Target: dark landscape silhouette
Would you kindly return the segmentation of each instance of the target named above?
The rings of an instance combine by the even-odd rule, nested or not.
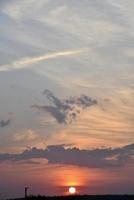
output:
[[[127,195],[128,194],[124,195],[77,195],[61,196],[55,196],[51,197],[43,196],[37,195],[39,196],[29,196],[25,198],[21,198],[11,199],[9,200],[134,200],[134,195],[130,194],[132,195]]]

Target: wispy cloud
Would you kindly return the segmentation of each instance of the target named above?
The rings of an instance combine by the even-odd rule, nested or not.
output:
[[[20,69],[28,67],[31,65],[35,64],[42,61],[56,58],[70,56],[76,55],[84,52],[86,50],[84,49],[76,49],[74,50],[70,50],[64,51],[54,52],[39,56],[33,57],[29,57],[18,60],[15,61],[9,64],[5,65],[1,65],[0,67],[0,71],[8,71],[16,69]]]
[[[30,129],[26,130],[24,130],[19,132],[14,135],[13,140],[13,141],[18,142],[29,141],[33,141],[38,139],[39,138],[38,134],[34,131]]]

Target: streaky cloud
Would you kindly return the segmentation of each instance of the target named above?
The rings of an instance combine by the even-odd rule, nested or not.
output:
[[[34,57],[29,57],[23,58],[19,60],[17,60],[13,62],[10,64],[4,65],[0,65],[0,71],[9,71],[17,69],[21,69],[29,67],[31,65],[33,65],[39,62],[52,59],[57,58],[63,57],[76,55],[84,52],[86,50],[82,49],[76,49],[74,50],[69,50],[65,51],[53,52],[43,55]]]

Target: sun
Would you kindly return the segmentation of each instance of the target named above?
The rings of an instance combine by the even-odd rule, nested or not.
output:
[[[76,192],[76,188],[74,187],[69,187],[69,193],[71,194],[75,194]]]

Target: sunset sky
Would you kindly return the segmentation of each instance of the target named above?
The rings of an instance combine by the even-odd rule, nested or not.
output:
[[[24,186],[29,186],[29,194],[60,195],[67,195],[69,186],[75,186],[78,194],[134,193],[134,147],[134,1],[130,0],[16,0],[0,0],[0,194],[1,198],[24,196]]]

